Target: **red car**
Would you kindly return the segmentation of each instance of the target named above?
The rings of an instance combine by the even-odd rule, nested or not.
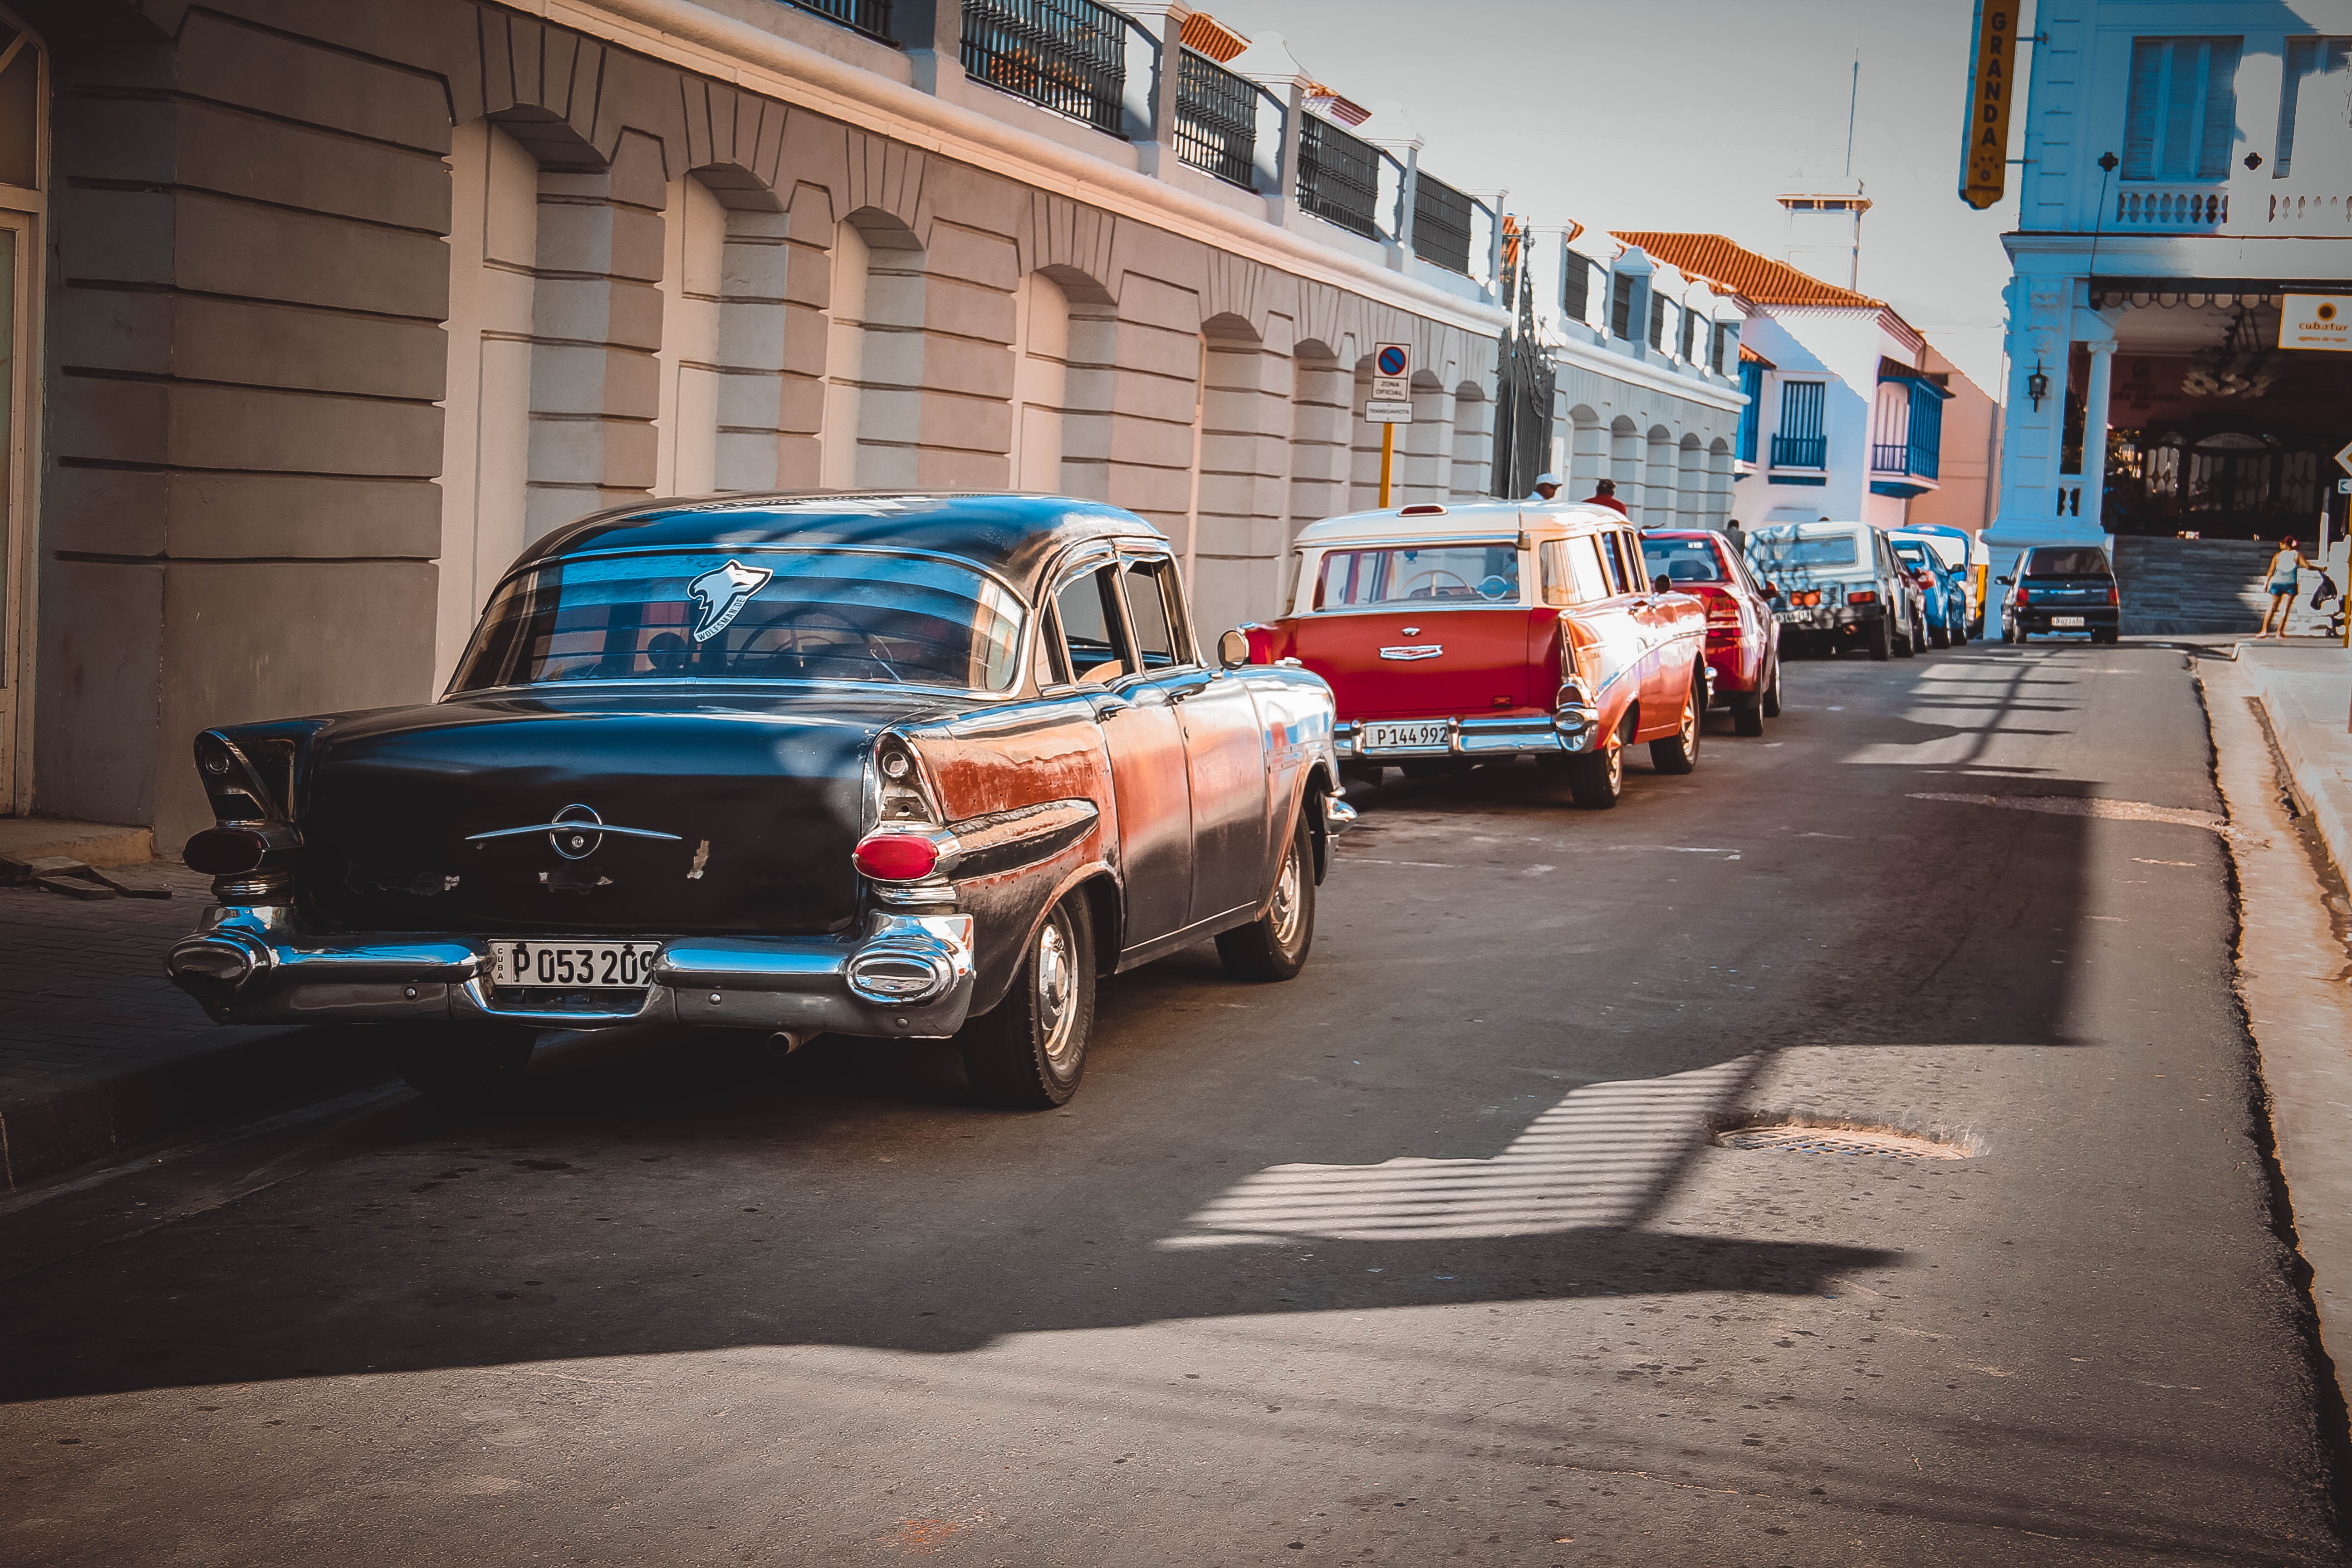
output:
[[[1246,627],[1253,662],[1299,661],[1332,686],[1337,708],[1336,749],[1343,772],[1360,778],[1395,764],[1415,773],[1527,755],[1567,780],[1578,805],[1605,809],[1622,795],[1623,747],[1647,742],[1657,772],[1685,774],[1695,767],[1708,689],[1703,653],[1706,612],[1695,596],[1654,589],[1635,531],[1617,511],[1580,503],[1482,502],[1358,513],[1318,522],[1302,531],[1296,547],[1292,614],[1276,623]]]
[[[1780,714],[1779,623],[1764,589],[1752,575],[1743,556],[1720,534],[1706,530],[1661,530],[1643,532],[1641,539],[1645,567],[1653,579],[1668,578],[1675,590],[1696,595],[1706,605],[1706,654],[1715,702],[1731,710],[1738,735],[1761,736],[1764,719]]]

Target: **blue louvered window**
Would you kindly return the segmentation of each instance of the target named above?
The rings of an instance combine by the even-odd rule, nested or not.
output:
[[[1773,468],[1825,468],[1826,444],[1824,432],[1825,383],[1815,381],[1790,381],[1782,383],[1780,427],[1771,444],[1771,461]]]
[[[2236,37],[2180,37],[2135,39],[2128,90],[2122,175],[2125,180],[2221,179],[2227,177],[2235,131],[2235,80],[2242,40]]]
[[[1740,411],[1737,439],[1736,455],[1738,461],[1752,465],[1756,462],[1764,371],[1762,363],[1753,360],[1740,362],[1738,366],[1740,388],[1749,400]]]
[[[2313,131],[2324,133],[2338,132],[2327,121],[2342,121],[2347,102],[2352,99],[2352,37],[2292,38],[2287,42],[2284,84],[2273,177],[2283,179],[2290,175],[2299,119],[2310,119]]]

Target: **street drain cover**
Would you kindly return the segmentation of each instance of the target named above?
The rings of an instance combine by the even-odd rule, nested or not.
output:
[[[1798,1152],[1869,1155],[1911,1160],[1956,1160],[1969,1157],[1967,1149],[1948,1142],[1889,1131],[1866,1131],[1849,1129],[1783,1124],[1728,1129],[1716,1135],[1717,1146],[1743,1150],[1776,1150]]]

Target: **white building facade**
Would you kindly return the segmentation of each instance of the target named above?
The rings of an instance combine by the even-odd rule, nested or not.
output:
[[[2310,542],[2339,476],[2329,457],[2352,436],[2352,354],[2280,349],[2280,319],[2288,294],[2352,292],[2352,5],[2345,2],[2147,4],[2070,0],[2042,5],[2031,64],[2017,229],[2004,237],[2015,271],[2007,294],[2008,382],[1996,523],[1985,533],[1998,574],[2034,542],[2099,543],[2114,532],[2269,538],[2293,531]]]

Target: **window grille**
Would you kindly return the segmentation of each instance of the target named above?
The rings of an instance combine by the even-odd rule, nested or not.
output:
[[[2234,83],[2242,40],[2236,37],[2136,38],[2128,88],[2122,177],[2126,180],[2227,178],[2235,127]]]
[[[1732,322],[1717,322],[1713,329],[1712,367],[1717,374],[1729,375],[1737,360],[1738,324]]]
[[[1121,136],[1127,69],[1126,32],[1132,25],[1123,15],[1092,0],[962,0],[961,61],[969,77],[1112,134]]]
[[[1378,238],[1379,153],[1372,146],[1316,115],[1306,114],[1300,126],[1297,197],[1301,210],[1368,238]]]
[[[1563,259],[1562,310],[1566,320],[1583,322],[1590,320],[1592,266],[1588,259],[1572,251],[1565,251]]]
[[[893,28],[893,0],[783,0],[784,4],[825,18],[882,42],[894,45],[898,42]]]
[[[1191,49],[1180,51],[1177,104],[1173,137],[1180,161],[1244,188],[1255,189],[1258,103],[1261,89]]]
[[[1631,341],[1633,335],[1633,301],[1636,289],[1636,279],[1632,274],[1617,274],[1612,276],[1610,322],[1611,335],[1618,339]]]
[[[1466,276],[1469,271],[1473,202],[1469,196],[1424,173],[1417,175],[1412,236],[1414,251],[1422,259]]]
[[[1666,318],[1669,305],[1665,298],[1654,292],[1651,298],[1647,340],[1651,347],[1664,353],[1667,343]]]
[[[1773,468],[1825,468],[1826,442],[1823,428],[1826,383],[1816,381],[1790,381],[1782,383],[1780,430],[1772,439],[1771,455]]]

